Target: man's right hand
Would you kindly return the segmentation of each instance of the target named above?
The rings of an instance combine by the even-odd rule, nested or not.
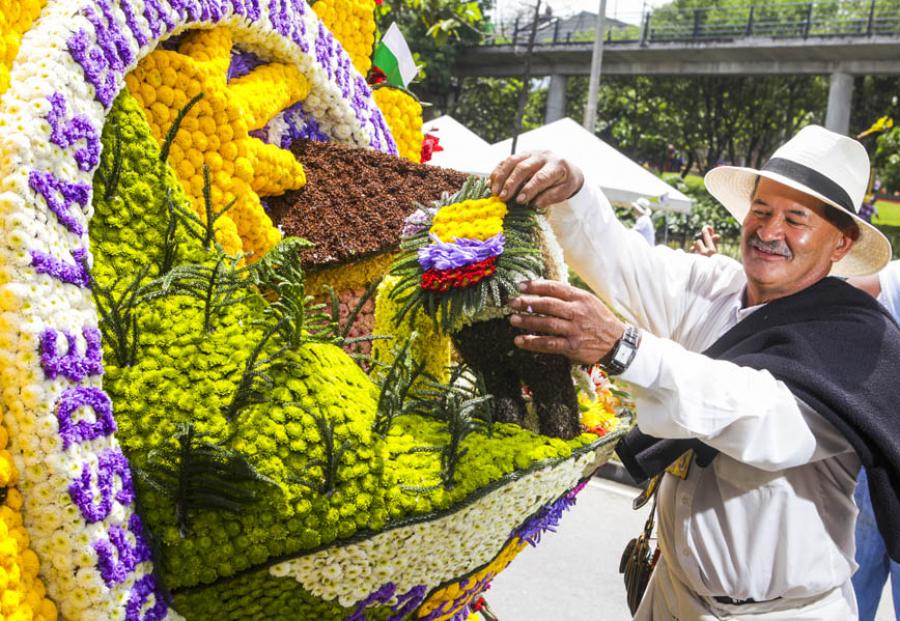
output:
[[[584,182],[584,177],[579,168],[547,151],[534,151],[512,155],[499,164],[491,174],[491,191],[502,200],[514,199],[521,204],[533,204],[539,207],[545,207],[568,199],[580,190]]]

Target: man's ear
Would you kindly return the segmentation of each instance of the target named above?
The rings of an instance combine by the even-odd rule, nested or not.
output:
[[[835,263],[844,258],[852,248],[855,242],[855,238],[845,232],[841,231],[840,236],[831,257],[832,262]]]

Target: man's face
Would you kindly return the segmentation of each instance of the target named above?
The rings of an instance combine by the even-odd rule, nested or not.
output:
[[[846,256],[854,240],[824,217],[826,206],[819,200],[804,193],[766,178],[761,178],[742,228],[742,261],[748,281],[747,305],[755,305],[799,292],[828,275],[834,262]]]

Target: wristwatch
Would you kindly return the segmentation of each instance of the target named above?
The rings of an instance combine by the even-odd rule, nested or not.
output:
[[[620,375],[628,368],[635,358],[641,338],[641,332],[634,326],[630,324],[626,324],[624,334],[616,343],[613,348],[600,362],[610,376]]]

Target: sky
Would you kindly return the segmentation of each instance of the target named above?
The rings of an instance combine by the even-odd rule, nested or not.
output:
[[[607,16],[619,19],[623,21],[638,23],[644,7],[651,8],[665,4],[672,0],[607,0]],[[549,3],[553,10],[555,15],[563,16],[583,11],[598,12],[600,0],[542,0],[542,6]],[[534,7],[534,0],[496,0],[496,12],[502,20],[509,16],[513,16],[516,12],[529,5]]]

